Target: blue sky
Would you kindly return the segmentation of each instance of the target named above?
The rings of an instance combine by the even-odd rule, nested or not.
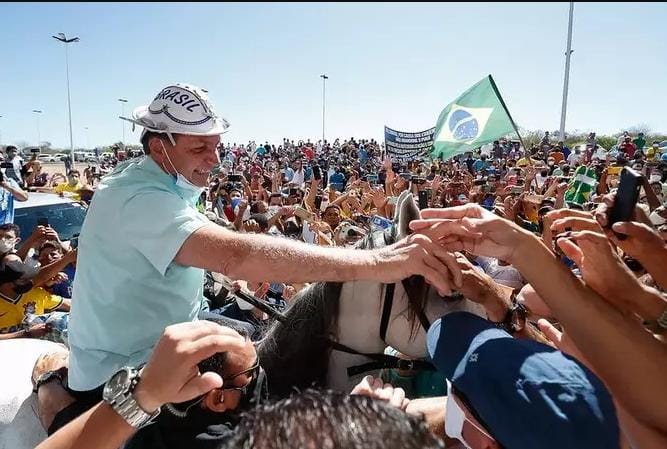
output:
[[[189,82],[209,90],[215,109],[232,123],[224,141],[246,142],[250,139],[278,142],[282,137],[318,139],[322,131],[322,73],[327,73],[326,137],[382,137],[384,125],[411,132],[433,127],[440,111],[457,95],[489,73],[493,75],[517,124],[530,129],[555,129],[559,127],[567,26],[568,2],[544,4],[193,4],[1,4],[0,81],[4,87],[0,107],[1,143],[38,140],[34,108],[45,111],[40,118],[40,138],[61,147],[69,146],[64,53],[63,45],[49,36],[61,32],[81,37],[81,42],[70,45],[70,70],[74,147],[105,145],[122,139],[119,96],[129,100],[126,112],[151,100],[162,87],[174,82]],[[644,122],[656,131],[667,132],[667,60],[664,46],[667,41],[667,4],[576,3],[575,10],[567,129],[589,129],[608,134]],[[126,125],[126,143],[137,143],[139,134]]]

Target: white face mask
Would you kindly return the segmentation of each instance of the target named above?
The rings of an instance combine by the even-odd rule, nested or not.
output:
[[[4,239],[0,240],[0,254],[4,254],[9,252],[13,250],[16,242],[16,239]]]
[[[447,396],[445,420],[445,433],[450,437],[459,440],[466,448],[471,449],[469,445],[464,441],[462,433],[465,420],[465,413],[459,406],[454,399],[451,389],[452,383],[447,379]]]
[[[197,186],[192,183],[183,175],[177,170],[173,164],[167,151],[162,141],[160,139],[160,144],[161,144],[166,157],[172,168],[176,174],[175,185],[183,191],[187,196],[187,200],[195,200],[200,196],[204,189],[204,187]]]
[[[659,226],[664,224],[667,223],[667,220],[666,220],[659,215],[660,214],[655,211],[654,211],[650,214],[649,218],[652,224],[656,226]]]

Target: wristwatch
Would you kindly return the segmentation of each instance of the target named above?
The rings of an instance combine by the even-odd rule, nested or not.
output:
[[[508,309],[502,322],[493,322],[495,326],[504,330],[511,334],[521,331],[525,328],[528,311],[522,303],[519,303],[515,294],[513,294],[511,304]]]
[[[655,334],[664,334],[667,330],[667,307],[663,312],[656,320],[646,321],[643,322],[644,327],[651,332]]]
[[[133,396],[133,392],[140,379],[140,373],[137,369],[129,367],[124,367],[112,376],[105,385],[103,391],[103,400],[107,403],[130,425],[136,429],[141,427],[152,419],[159,415],[160,409],[151,414],[144,411],[138,404]]]

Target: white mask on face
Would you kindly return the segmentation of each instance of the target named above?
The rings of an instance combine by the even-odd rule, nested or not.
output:
[[[160,139],[160,144],[161,144],[166,157],[172,168],[176,174],[175,185],[183,191],[188,197],[183,199],[195,200],[199,197],[204,189],[204,187],[197,186],[192,183],[183,175],[177,170],[173,164],[167,151],[162,141]]]
[[[447,396],[445,420],[445,433],[451,438],[459,440],[466,448],[471,449],[464,439],[462,433],[465,420],[465,413],[459,406],[454,399],[451,390],[451,382],[447,379]]]
[[[0,254],[5,254],[13,250],[15,245],[15,239],[3,239],[1,240],[0,241]]]

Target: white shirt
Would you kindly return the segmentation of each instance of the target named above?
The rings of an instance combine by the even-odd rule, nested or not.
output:
[[[305,174],[303,168],[302,169],[298,171],[294,171],[294,174],[291,181],[290,182],[299,186],[300,186],[304,184],[304,178]]]

